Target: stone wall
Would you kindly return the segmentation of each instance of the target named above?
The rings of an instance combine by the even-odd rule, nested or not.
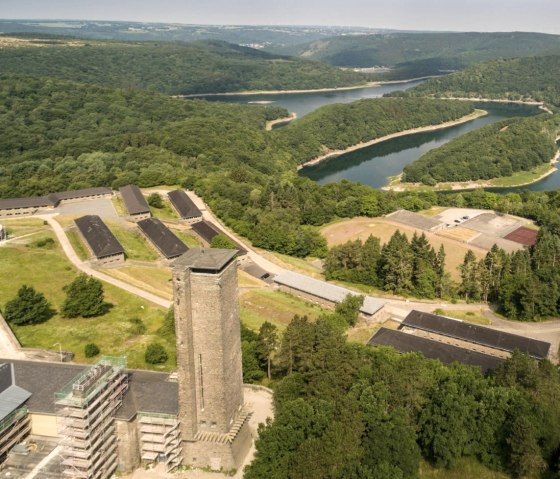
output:
[[[118,450],[118,470],[124,472],[129,472],[139,467],[141,458],[140,457],[140,445],[136,420],[132,421],[115,420]]]

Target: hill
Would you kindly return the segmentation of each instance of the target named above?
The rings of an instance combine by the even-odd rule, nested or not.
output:
[[[480,97],[498,99],[543,101],[560,107],[560,55],[548,55],[550,56],[525,57],[490,61],[469,67],[463,71],[452,74],[442,78],[432,79],[415,88],[408,91],[405,95],[447,97]]]
[[[366,77],[361,74],[342,70],[313,61],[277,55],[220,41],[203,41],[187,43],[89,41],[51,37],[44,39],[26,37],[10,43],[10,37],[0,37],[4,48],[0,48],[0,72],[41,76],[97,84],[114,87],[147,89],[175,95],[183,94],[223,92],[251,90],[281,90],[331,88],[365,83]]]
[[[300,56],[338,66],[366,68],[376,66],[385,66],[395,69],[385,76],[389,78],[410,78],[438,74],[452,70],[460,69],[472,64],[492,59],[544,54],[560,52],[560,36],[537,33],[514,32],[494,33],[464,32],[466,33],[397,33],[351,36],[341,36],[328,39],[322,39],[302,45],[278,50],[283,53]]]
[[[438,148],[432,149],[404,168],[402,182],[421,182],[429,185],[441,182],[460,182],[511,176],[515,172],[526,171],[549,162],[557,150],[555,140],[560,130],[560,117],[547,114],[532,118],[513,118],[491,124],[465,134]]]

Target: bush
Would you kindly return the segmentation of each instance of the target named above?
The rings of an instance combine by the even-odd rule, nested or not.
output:
[[[136,317],[132,318],[130,318],[129,321],[131,325],[130,332],[135,335],[140,335],[145,333],[147,329],[145,325],[141,319]]]
[[[84,352],[86,358],[89,358],[97,356],[100,352],[99,348],[96,344],[92,343],[88,343],[90,344],[86,344]]]
[[[166,362],[168,358],[168,355],[165,349],[161,344],[157,343],[152,343],[148,345],[145,354],[145,361],[150,364],[161,364]]]
[[[38,324],[47,321],[55,314],[55,310],[51,308],[50,304],[42,293],[36,292],[34,288],[24,284],[18,291],[17,296],[6,304],[4,312],[5,318],[8,322],[18,325]]]
[[[217,234],[211,241],[210,246],[211,248],[226,249],[237,249],[237,244],[227,236],[223,234]]]
[[[148,196],[147,201],[149,205],[150,206],[158,209],[162,209],[164,206],[161,196],[159,193],[153,193]]]
[[[43,248],[51,248],[54,244],[54,240],[51,238],[46,238],[39,240],[34,243],[33,244],[34,247]]]

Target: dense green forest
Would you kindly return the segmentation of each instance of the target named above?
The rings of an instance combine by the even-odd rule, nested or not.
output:
[[[335,104],[322,107],[299,120],[274,132],[277,141],[290,152],[299,165],[330,150],[338,150],[390,134],[427,125],[435,125],[460,118],[474,112],[473,104],[457,101],[436,101],[419,98],[412,102],[401,99],[396,103],[393,98],[363,99],[349,104]]]
[[[304,45],[288,47],[279,51],[292,55],[301,55],[333,65],[347,67],[362,67],[383,66],[395,68],[386,78],[413,78],[428,75],[440,74],[446,71],[458,69],[486,60],[552,53],[560,52],[560,36],[539,33],[511,32],[496,33],[486,32],[403,33],[398,31],[384,34],[349,36],[341,36],[329,39],[321,39]]]
[[[501,99],[543,101],[560,107],[560,55],[543,56],[506,59],[485,62],[447,76],[430,80],[404,93],[403,96],[412,95],[422,96],[431,95],[438,97],[479,97]]]
[[[427,360],[417,353],[401,354],[390,348],[371,347],[347,343],[335,314],[325,316],[314,322],[296,316],[284,333],[276,358],[276,377],[281,378],[275,388],[275,420],[260,427],[255,459],[245,470],[246,479],[413,479],[418,477],[421,457],[440,468],[450,468],[459,458],[471,457],[495,470],[503,471],[515,477],[557,477],[560,448],[560,372],[549,361],[537,362],[517,352],[487,378],[478,369],[458,364],[444,366],[439,361]],[[445,477],[444,469],[438,473]]]
[[[466,181],[511,176],[514,172],[526,171],[550,161],[557,151],[556,139],[560,131],[560,115],[543,114],[537,117],[523,118],[513,118],[490,124],[460,136],[445,144],[429,151],[403,169],[402,182],[421,182],[428,185],[434,185],[440,182],[451,181]]]
[[[141,88],[174,95],[252,90],[278,90],[331,88],[365,83],[367,79],[365,75],[332,67],[318,62],[270,54],[265,52],[219,41],[203,41],[188,43],[121,42],[85,41],[52,40],[50,47],[24,46],[0,49],[0,72],[13,73],[70,80],[121,88]]]

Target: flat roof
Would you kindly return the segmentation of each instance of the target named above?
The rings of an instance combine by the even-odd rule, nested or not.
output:
[[[273,281],[281,285],[286,286],[317,297],[336,303],[343,301],[348,294],[355,295],[360,295],[357,292],[320,280],[315,279],[305,275],[289,271],[283,273],[274,277]],[[371,316],[384,307],[385,303],[383,300],[369,296],[365,296],[360,312]]]
[[[391,220],[397,222],[426,231],[430,231],[443,225],[444,223],[434,218],[415,213],[407,210],[401,209],[385,216]]]
[[[119,188],[122,198],[127,209],[129,214],[132,215],[150,213],[150,208],[147,202],[138,186],[130,184]]]
[[[138,226],[147,237],[166,258],[169,259],[177,257],[187,252],[189,248],[165,225],[158,219],[153,218],[138,221]]]
[[[75,219],[75,223],[97,258],[101,258],[119,254],[124,254],[124,249],[113,234],[98,215],[87,215],[82,217]]]
[[[32,413],[56,414],[54,395],[79,374],[87,369],[91,365],[80,365],[19,360],[0,360],[14,364],[15,376],[18,384],[32,394],[26,405]],[[164,373],[136,370],[124,370],[128,375],[129,390],[124,395],[122,404],[116,414],[116,418],[128,420],[132,419],[136,413],[141,411],[162,414],[178,415],[178,386],[176,382],[169,381],[169,375]]]
[[[183,190],[175,190],[168,193],[168,196],[171,202],[181,217],[185,219],[200,217],[202,216],[202,212],[199,209]]]
[[[497,357],[455,346],[450,345],[399,331],[381,328],[372,336],[367,345],[374,346],[390,346],[402,353],[419,352],[429,359],[438,359],[444,364],[450,364],[456,361],[466,365],[479,367],[484,373],[494,369],[503,362],[503,359]]]
[[[192,248],[176,260],[173,264],[173,269],[185,269],[198,270],[212,272],[217,272],[221,270],[237,256],[237,250],[227,249],[203,248]]]
[[[510,233],[504,237],[505,239],[519,243],[526,246],[532,246],[536,243],[538,234],[537,230],[522,226]]]
[[[408,315],[401,324],[402,327],[408,327],[422,330],[466,341],[509,352],[512,352],[517,349],[522,352],[539,359],[546,358],[549,352],[550,347],[550,343],[496,330],[459,320],[413,310]]]

